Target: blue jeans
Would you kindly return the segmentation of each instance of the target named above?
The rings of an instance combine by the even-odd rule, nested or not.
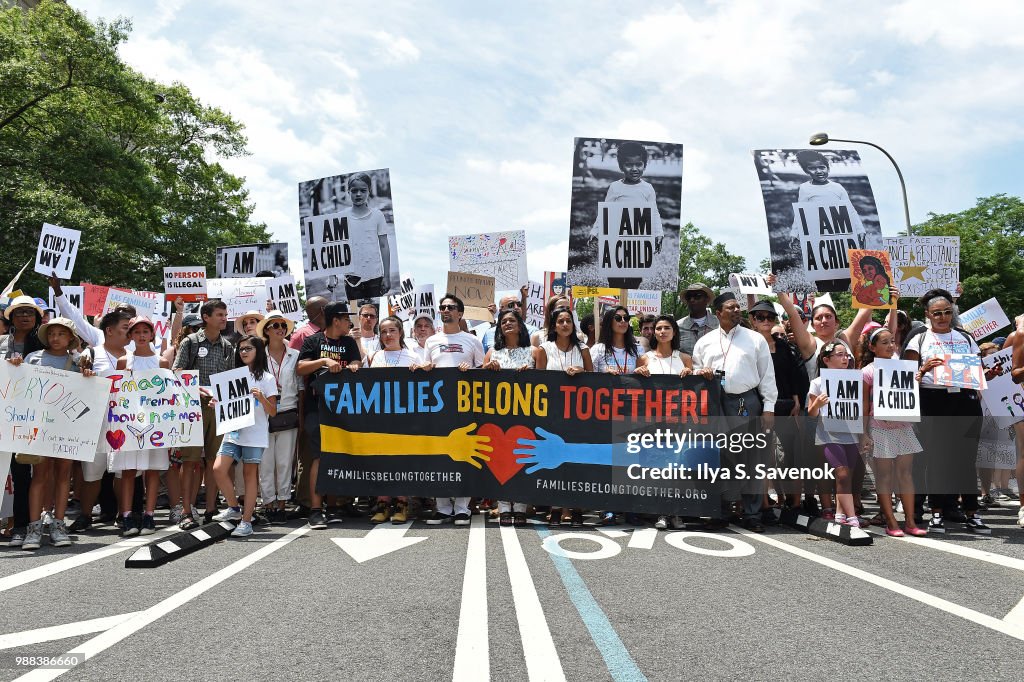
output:
[[[218,455],[223,456],[231,457],[236,463],[240,461],[244,464],[260,464],[263,456],[264,448],[255,446],[244,446],[224,441],[221,445]]]

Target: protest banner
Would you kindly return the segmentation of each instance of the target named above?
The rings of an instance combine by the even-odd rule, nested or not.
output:
[[[299,211],[306,297],[322,296],[332,300],[360,301],[400,293],[401,282],[389,169],[385,168],[331,176],[299,183]]]
[[[773,296],[774,292],[771,286],[767,283],[765,275],[757,273],[731,273],[729,276],[729,285],[738,295]]]
[[[413,291],[414,309],[413,318],[423,315],[429,316],[432,320],[436,320],[438,315],[436,298],[433,284],[422,284],[416,286]]]
[[[862,405],[863,393],[863,377],[860,370],[844,369],[821,369],[822,388],[830,399],[820,410],[824,428],[831,433],[839,433],[856,434],[863,433]]]
[[[825,149],[773,149],[754,150],[753,157],[761,187],[768,229],[772,271],[776,276],[775,288],[782,292],[809,293],[820,291],[849,291],[850,284],[846,250],[851,249],[881,249],[881,231],[877,209],[869,181],[861,165],[859,154],[853,150]]]
[[[545,271],[543,283],[544,285],[544,296],[545,302],[552,296],[559,295],[569,296],[571,301],[571,288],[566,285],[566,272],[559,272]]]
[[[177,375],[167,368],[121,372],[110,375],[111,385],[104,422],[105,428],[101,450],[106,452],[147,450],[168,447],[185,447],[203,444],[203,428],[198,373],[184,370]]]
[[[637,316],[648,315],[661,315],[661,291],[630,290],[628,291],[627,303],[626,306],[630,312]]]
[[[435,369],[427,375],[383,368],[375,371],[320,376],[314,386],[321,399],[320,413],[322,454],[317,488],[327,494],[347,495],[358,489],[362,495],[398,494],[441,497],[470,495],[568,507],[709,516],[720,515],[718,490],[707,474],[718,470],[718,447],[739,453],[744,434],[735,433],[719,419],[719,383],[696,376],[617,376],[589,373],[568,377],[562,372],[477,372],[471,378],[455,369]],[[763,485],[751,470],[752,486]]]
[[[282,313],[287,319],[297,322],[302,322],[303,314],[298,296],[295,280],[292,275],[283,275],[276,278],[266,280],[265,284],[268,297],[274,309]]]
[[[265,314],[266,302],[269,298],[267,284],[271,280],[267,278],[216,278],[208,280],[208,294],[211,299],[219,299],[227,305],[228,319],[232,320],[240,317],[250,310],[255,310]]]
[[[491,276],[449,271],[446,293],[454,294],[462,300],[465,305],[464,317],[469,320],[475,320],[487,322],[494,322],[494,317],[487,307],[495,303],[495,279]]]
[[[891,298],[889,288],[892,282],[892,273],[888,258],[888,252],[884,250],[872,250],[853,249],[848,252],[852,296],[851,300],[853,309],[894,309],[895,301]]]
[[[491,233],[449,236],[449,249],[450,271],[492,276],[495,280],[496,287],[500,289],[518,289],[528,283],[526,240],[525,230],[516,230]]]
[[[994,376],[987,380],[987,388],[980,394],[984,405],[995,419],[1000,428],[1008,428],[1013,424],[1024,420],[1024,384],[1014,383],[1010,375],[1013,349],[1007,348],[981,358],[984,370],[994,369]]]
[[[1010,321],[995,298],[993,297],[962,313],[959,316],[961,326],[977,341],[982,339],[1009,325]]]
[[[42,227],[35,260],[34,271],[47,277],[56,272],[58,279],[68,279],[72,274],[80,243],[81,232],[45,223]]]
[[[960,236],[907,236],[883,239],[884,248],[888,251],[892,268],[893,280],[903,297],[918,297],[935,287],[955,292],[960,279],[959,267],[960,261]]]
[[[207,283],[206,270],[204,266],[190,266],[186,267],[164,267],[164,284],[165,296],[167,300],[174,300],[179,297],[188,302],[205,301],[207,297]]]
[[[674,143],[606,138],[576,138],[574,151],[567,276],[566,285],[653,290],[676,290],[678,282],[679,230],[681,222],[683,145]],[[603,214],[602,205],[619,205],[620,209]]]
[[[255,424],[255,405],[250,386],[250,369],[244,366],[214,374],[210,376],[211,391],[217,402],[215,406],[217,436]]]
[[[268,243],[220,246],[216,250],[216,277],[221,278],[252,277],[261,276],[260,273],[268,273],[261,275],[276,277],[289,273],[287,243]]]
[[[99,315],[105,315],[119,306],[129,306],[134,307],[138,314],[143,314],[151,317],[154,309],[154,297],[159,301],[161,297],[157,294],[146,292],[130,291],[109,287],[106,293],[106,297]]]
[[[964,353],[948,353],[940,356],[943,360],[943,364],[931,369],[931,376],[935,385],[942,386],[964,388],[978,390],[985,390],[987,385],[980,356]]]
[[[61,290],[66,300],[84,316],[85,314],[85,291],[83,286],[72,286],[62,285]],[[56,300],[52,289],[48,289],[48,307],[52,309],[57,310]]]
[[[528,284],[526,306],[524,313],[526,323],[540,329],[546,327],[545,312],[545,306],[544,287],[543,283],[537,282],[531,280]]]
[[[913,361],[877,358],[873,361],[874,369],[871,399],[875,418],[892,421],[920,422],[920,408],[919,385],[916,379],[917,363]]]
[[[7,362],[0,362],[0,451],[22,453],[90,462],[95,456],[104,417],[104,411],[110,387],[110,381],[97,377],[84,377],[79,374],[43,366],[23,364],[15,366]]]
[[[386,295],[386,305],[387,314],[395,316],[404,321],[411,319],[411,315],[414,311],[413,292],[415,288],[415,282],[412,276],[407,274],[402,276],[401,285],[401,289],[398,293]]]

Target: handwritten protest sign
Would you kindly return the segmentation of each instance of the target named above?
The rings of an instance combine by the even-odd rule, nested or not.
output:
[[[889,288],[892,282],[892,274],[887,251],[853,249],[848,252],[852,296],[851,300],[853,309],[891,309],[895,307],[895,301],[891,298]]]
[[[104,422],[106,426],[101,450],[108,452],[124,450],[129,451],[157,449],[165,447],[184,447],[203,444],[203,428],[198,373],[183,370],[178,376],[167,368],[121,372],[111,376],[110,394]]]
[[[495,278],[491,276],[450,271],[448,275],[448,286],[446,291],[459,297],[464,303],[466,307],[464,317],[468,319],[489,322],[494,322],[494,317],[487,307],[495,302]]]
[[[963,353],[952,353],[941,356],[944,363],[931,370],[931,377],[936,385],[981,390],[986,389],[986,381],[980,356]]]
[[[136,309],[137,313],[151,316],[154,309],[154,296],[159,300],[159,295],[155,293],[151,295],[147,292],[127,291],[111,287],[107,289],[107,294],[100,315],[104,315],[112,311],[119,306],[130,306]]]
[[[422,284],[416,286],[413,291],[414,307],[414,318],[423,315],[429,316],[434,321],[437,317],[437,303],[433,284]]]
[[[268,297],[274,309],[279,311],[288,319],[299,323],[303,316],[297,292],[295,280],[292,275],[283,275],[283,276],[266,280],[266,288]]]
[[[863,378],[860,370],[821,369],[820,373],[823,388],[830,400],[820,409],[824,427],[828,432],[837,433],[859,434],[863,432],[862,406],[863,390]]]
[[[635,315],[654,315],[656,316],[661,314],[661,291],[631,290],[628,291],[627,306],[629,311]]]
[[[449,236],[449,249],[450,271],[493,276],[497,287],[503,289],[518,289],[528,281],[525,230],[454,236]]]
[[[995,298],[993,297],[967,311],[960,314],[960,322],[965,331],[971,334],[975,340],[979,340],[1009,325],[1010,321]]]
[[[267,284],[271,278],[215,278],[208,280],[208,294],[211,299],[219,299],[227,305],[229,320],[235,319],[243,315],[250,310],[264,311],[268,299]]]
[[[190,266],[186,267],[164,267],[164,287],[165,295],[168,300],[173,300],[179,297],[188,302],[205,301],[207,297],[207,281],[206,270],[204,266]]]
[[[883,238],[883,246],[888,251],[892,267],[894,284],[900,289],[901,296],[908,297],[920,296],[934,288],[941,288],[950,291],[955,291],[960,280],[959,265],[960,259],[960,236],[913,236],[907,237]]]
[[[795,202],[793,208],[801,248],[802,266],[808,280],[848,279],[849,273],[848,250],[860,248],[859,236],[863,235],[864,230],[856,211],[848,200],[836,203],[829,203],[817,201]]]
[[[216,431],[218,435],[228,433],[255,424],[255,405],[249,382],[250,376],[249,368],[243,366],[210,376],[211,389],[217,402],[215,407],[216,419]]]
[[[84,311],[86,315],[93,316],[102,315],[107,297],[107,293],[111,287],[82,282],[82,286],[84,293]],[[123,291],[130,291],[126,289],[120,289]]]
[[[0,362],[0,452],[15,452],[83,461],[91,461],[95,456],[104,417],[103,407],[106,403],[110,387],[109,381],[96,377],[85,378],[79,374],[43,366],[23,364],[16,367],[7,362]]]
[[[223,246],[217,247],[216,260],[217,267],[216,272],[218,278],[255,277],[262,272],[273,273],[275,277],[288,273],[287,256],[288,252],[287,243],[281,243],[266,243]]]
[[[653,226],[654,208],[648,204],[620,202],[599,202],[597,218],[598,224],[598,268],[600,276],[611,278],[628,278],[643,277],[653,268],[656,249],[656,237]]]
[[[80,286],[62,286],[61,289],[67,301],[79,311],[84,317],[85,313],[85,298],[84,287]],[[55,310],[57,309],[56,301],[51,288],[48,295],[48,307]]]
[[[729,284],[732,289],[740,295],[771,296],[775,294],[772,288],[767,282],[765,275],[757,273],[731,273],[729,276]]]
[[[528,282],[526,309],[524,313],[526,323],[539,329],[545,327],[545,308],[544,287],[543,283],[532,281]]]
[[[66,279],[71,276],[77,256],[81,235],[79,231],[44,223],[42,229],[37,249],[34,271],[47,277],[55,272],[58,278]]]
[[[1010,375],[1013,349],[1008,348],[981,358],[984,369],[994,369],[995,374],[991,379],[987,379],[987,388],[980,394],[984,405],[996,420],[999,428],[1007,428],[1013,424],[1024,420],[1024,384],[1014,383]]]
[[[401,290],[399,293],[386,295],[386,299],[388,314],[393,315],[404,321],[409,320],[411,315],[414,311],[413,292],[415,285],[414,278],[410,275],[402,275]]]
[[[917,362],[892,359],[877,359],[873,361],[874,369],[871,399],[875,418],[892,421],[919,422],[920,418],[919,384],[916,380]]]

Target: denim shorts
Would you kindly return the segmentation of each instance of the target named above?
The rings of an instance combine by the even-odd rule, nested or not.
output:
[[[236,462],[241,462],[247,464],[260,464],[262,459],[264,448],[252,446],[244,446],[224,441],[221,445],[218,455],[231,457]]]

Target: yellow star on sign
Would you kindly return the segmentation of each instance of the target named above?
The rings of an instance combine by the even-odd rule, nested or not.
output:
[[[913,253],[911,253],[909,258],[910,264],[901,267],[902,276],[900,281],[905,281],[912,278],[920,279],[922,282],[925,281],[924,272],[929,266],[917,266],[912,264],[915,262],[915,257]]]

